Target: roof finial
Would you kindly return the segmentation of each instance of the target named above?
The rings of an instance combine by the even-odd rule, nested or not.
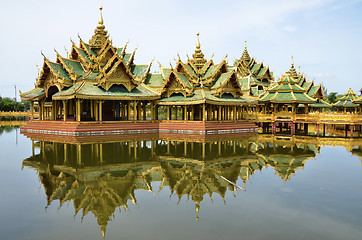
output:
[[[103,21],[102,12],[103,7],[102,6],[98,9],[100,9],[100,18],[98,23],[101,25],[103,25]]]
[[[292,68],[294,68],[294,60],[292,55],[291,59],[292,57]]]
[[[197,34],[197,39],[196,48],[199,49],[200,49],[200,45],[199,36],[199,31]]]
[[[240,58],[247,62],[250,62],[251,59],[247,49],[247,42],[245,39],[245,46],[242,57]]]

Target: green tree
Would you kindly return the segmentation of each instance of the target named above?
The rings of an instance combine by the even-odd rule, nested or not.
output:
[[[332,104],[336,102],[337,102],[338,98],[337,96],[337,92],[330,92],[332,93],[328,94],[327,99],[328,102]]]

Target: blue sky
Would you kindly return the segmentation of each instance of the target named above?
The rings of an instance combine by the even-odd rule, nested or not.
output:
[[[129,39],[128,52],[138,48],[135,58],[136,64],[148,63],[154,58],[165,66],[169,66],[179,54],[183,60],[187,59],[186,54],[190,55],[195,51],[196,33],[200,32],[201,49],[208,60],[214,53],[214,62],[219,62],[227,55],[230,64],[243,53],[245,39],[250,55],[269,66],[277,78],[290,68],[292,55],[296,66],[300,66],[303,73],[317,84],[323,83],[329,92],[345,93],[350,87],[357,93],[362,87],[362,77],[360,73],[362,61],[362,0],[273,0],[235,1],[227,0],[219,1],[207,0],[195,1],[187,0],[179,1],[151,0],[113,1],[109,0],[99,1],[68,1],[23,0],[2,2],[1,33],[0,43],[2,47],[0,62],[1,71],[0,86],[0,97],[14,97],[14,85],[23,92],[33,89],[38,70],[36,65],[42,66],[43,60],[41,51],[51,60],[55,61],[54,47],[61,55],[66,56],[65,47],[70,51],[71,45],[70,39],[78,43],[78,33],[85,41],[89,40],[98,22],[100,4],[104,7],[103,11],[104,23],[112,39],[115,46],[123,46]],[[158,71],[158,65],[156,60],[151,71]]]

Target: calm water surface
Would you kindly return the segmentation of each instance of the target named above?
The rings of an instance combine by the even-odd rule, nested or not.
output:
[[[0,127],[1,168],[0,181],[2,192],[0,200],[0,225],[1,239],[102,239],[104,233],[106,239],[287,239],[362,239],[362,140],[333,138],[319,140],[311,137],[279,138],[266,135],[228,139],[210,142],[183,142],[173,138],[154,139],[148,138],[144,141],[123,141],[88,143],[64,143],[64,139],[57,142],[45,141],[33,141],[19,133],[19,128]]]

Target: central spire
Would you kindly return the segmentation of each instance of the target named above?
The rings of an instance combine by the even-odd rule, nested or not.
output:
[[[291,68],[290,68],[288,72],[287,70],[287,74],[288,74],[293,77],[296,78],[298,78],[298,73],[297,73],[295,68],[294,67],[294,60],[292,55],[291,59],[292,58]]]
[[[103,25],[103,21],[102,12],[103,7],[101,5],[100,10],[100,18],[98,23],[100,24],[98,25]]]
[[[249,63],[251,59],[247,49],[247,42],[245,39],[245,46],[244,51],[242,57],[243,60]]]
[[[89,43],[92,48],[101,48],[103,44],[106,40],[108,40],[107,32],[105,29],[102,13],[103,7],[100,7],[100,16],[97,27],[96,28],[94,32],[94,34],[90,40]]]
[[[201,69],[204,65],[206,63],[206,59],[204,59],[204,55],[201,50],[200,46],[199,33],[197,33],[197,37],[196,48],[195,53],[191,56],[193,56],[192,63],[199,69]]]

